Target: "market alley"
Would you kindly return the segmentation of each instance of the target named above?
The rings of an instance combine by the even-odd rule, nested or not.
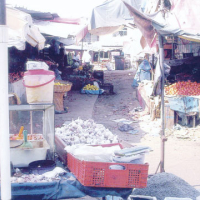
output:
[[[160,153],[160,139],[159,135],[161,128],[161,122],[159,118],[152,121],[150,120],[150,116],[143,112],[138,112],[136,108],[140,107],[139,103],[137,99],[136,90],[131,87],[135,71],[131,70],[121,71],[120,70],[116,71],[105,71],[104,76],[105,83],[112,83],[114,86],[114,94],[110,95],[90,95],[82,94],[78,91],[70,91],[64,102],[66,107],[68,107],[68,113],[55,115],[55,122],[56,127],[60,127],[63,123],[68,123],[78,118],[85,120],[92,118],[97,124],[102,124],[114,134],[118,135],[119,139],[134,144],[147,145],[151,147],[153,151],[146,156],[146,160],[149,164],[149,174],[154,174],[159,171]],[[184,127],[180,130],[165,130],[169,140],[166,142],[165,161],[165,171],[176,175],[183,179],[198,190],[200,188],[199,183],[200,172],[198,168],[200,164],[200,160],[197,153],[200,151],[200,134],[198,133],[199,127],[191,128]],[[125,119],[132,122],[130,125],[133,129],[132,131],[120,131],[119,128],[124,125],[124,121],[119,119]],[[185,139],[179,135],[183,132],[189,132],[189,137]],[[184,169],[182,166],[184,163]]]

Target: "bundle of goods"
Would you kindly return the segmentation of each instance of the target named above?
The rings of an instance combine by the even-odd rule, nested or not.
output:
[[[200,95],[200,83],[188,81],[187,82],[183,81],[184,82],[178,82],[166,87],[165,88],[165,94],[168,95],[180,95],[195,96]]]
[[[83,145],[78,145],[68,146],[64,149],[69,153],[71,154],[77,159],[86,161],[99,162],[103,162],[124,163],[144,164],[145,154],[149,152],[150,148],[146,146],[136,146],[125,148],[124,149],[121,143],[115,143],[117,144],[103,145],[97,145],[93,146]]]
[[[24,72],[18,72],[14,73],[9,73],[9,83],[13,83],[18,81],[22,79],[24,75]]]
[[[98,89],[100,88],[94,85],[88,84],[89,85],[85,85],[81,91],[81,93],[86,94],[102,94],[103,92],[103,90],[102,89]]]
[[[118,137],[111,132],[102,125],[101,124],[97,124],[91,119],[85,121],[81,119],[78,119],[73,121],[69,124],[68,125],[64,125],[60,128],[56,128],[55,134],[60,138],[67,144],[65,145],[85,144],[89,144],[93,145],[100,144],[104,144],[117,143],[118,141]]]
[[[65,150],[72,155],[77,159],[84,161],[101,162],[113,162],[113,156],[115,151],[117,151],[121,150],[120,144],[106,145],[107,146],[101,145],[97,145],[93,146],[85,145],[82,144],[80,145],[67,146],[66,145]]]
[[[144,164],[144,162],[145,154],[149,152],[150,150],[150,148],[146,146],[133,146],[135,147],[125,148],[114,152],[113,161],[117,162],[126,163],[127,163]]]

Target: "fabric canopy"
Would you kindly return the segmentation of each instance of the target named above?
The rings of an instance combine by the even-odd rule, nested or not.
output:
[[[139,28],[145,38],[148,45],[151,46],[153,45],[153,40],[154,42],[156,32],[160,33],[162,35],[167,35],[171,34],[178,35],[182,35],[184,32],[180,29],[177,21],[174,15],[170,13],[164,18],[161,11],[159,11],[153,14],[149,15],[143,13],[136,8],[130,5],[126,2],[124,0],[124,3],[127,7],[129,9],[130,13],[134,18],[134,22],[138,28]]]
[[[60,23],[73,24],[80,25],[81,23],[81,19],[79,18],[72,19],[70,18],[63,18],[57,17],[52,20],[50,20],[48,21]]]
[[[41,34],[38,29],[38,28],[33,25],[31,16],[30,15],[16,9],[9,7],[7,7],[6,10],[6,15],[8,30],[8,47],[10,47],[14,46],[19,50],[24,50],[25,48],[25,42],[31,43],[30,44],[34,47],[36,47],[37,46],[39,50],[44,49],[45,39]]]
[[[43,34],[54,37],[54,39],[58,40],[60,42],[64,43],[65,45],[69,45],[76,44],[84,38],[88,31],[88,26],[86,25],[79,25],[71,24],[59,23],[47,21],[34,21],[34,23],[39,29]]]
[[[200,24],[200,20],[198,20],[199,16],[200,5],[200,1],[198,0],[171,0],[173,5],[172,10],[172,11],[175,15],[179,23],[181,29],[182,29],[186,32],[193,34],[200,34],[200,28],[199,30]]]
[[[153,14],[149,15],[145,14],[140,11],[134,6],[127,3],[127,1],[123,0],[124,3],[129,10],[134,19],[134,22],[139,29],[140,29],[148,44],[151,48],[153,45],[154,40],[155,42],[155,37],[156,33],[158,33],[164,36],[169,35],[174,35],[179,36],[185,39],[195,41],[200,41],[200,38],[198,34],[198,28],[194,28],[192,31],[193,27],[199,26],[197,21],[197,26],[195,24],[195,22],[198,17],[197,13],[194,13],[190,19],[192,20],[188,20],[184,19],[187,17],[182,18],[182,16],[184,16],[186,9],[191,10],[191,6],[193,10],[194,4],[197,6],[196,12],[200,7],[200,2],[195,1],[193,4],[189,3],[189,0],[185,0],[181,1],[177,0],[175,3],[175,0],[174,0],[174,4],[172,12],[165,13],[165,18],[163,15],[162,11],[159,11]],[[191,4],[192,6],[189,5]]]
[[[90,24],[89,31],[91,34],[102,35],[113,33],[120,30],[121,29],[127,24],[131,22],[132,23],[133,23],[133,19],[130,15],[129,11],[126,7],[121,0],[109,0],[98,6],[93,9],[90,21]],[[141,7],[141,1],[139,0],[127,0],[127,1],[130,5],[134,6],[138,9],[142,8]]]

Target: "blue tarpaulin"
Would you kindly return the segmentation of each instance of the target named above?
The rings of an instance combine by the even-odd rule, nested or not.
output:
[[[96,90],[87,90],[81,89],[81,93],[84,94],[92,94],[96,95],[94,94],[98,95],[103,93],[103,90],[102,89]]]
[[[170,106],[170,109],[173,110],[178,111],[184,113],[199,112],[199,99],[194,97],[185,96],[182,96],[178,97],[172,97],[168,98]]]
[[[142,63],[139,66],[134,78],[132,85],[132,87],[136,87],[138,86],[138,82],[141,82],[143,80],[151,80],[150,72],[151,68],[150,63],[149,64],[148,60],[144,59]]]
[[[79,181],[77,181],[72,173],[68,173],[64,175],[63,175],[61,180],[56,181],[52,182],[34,183],[12,183],[12,200],[52,200],[63,199],[80,198],[85,196],[88,195],[92,197],[104,197],[108,195],[114,196],[118,196],[123,198],[127,198],[132,192],[132,189],[128,188],[107,188],[87,187],[83,186]]]

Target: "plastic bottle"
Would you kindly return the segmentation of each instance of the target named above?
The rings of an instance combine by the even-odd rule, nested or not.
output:
[[[22,143],[21,148],[28,149],[32,149],[33,147],[32,143],[27,140],[27,130],[24,130],[23,132],[24,140],[23,145]]]

